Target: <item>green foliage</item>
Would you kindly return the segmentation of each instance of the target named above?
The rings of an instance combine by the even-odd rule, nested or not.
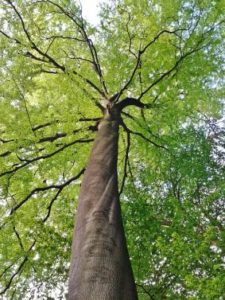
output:
[[[145,110],[130,105],[121,113],[125,125],[120,128],[118,167],[120,189],[124,186],[121,195],[123,215],[129,249],[140,299],[202,299],[206,300],[225,299],[225,269],[224,138],[224,56],[224,1],[170,0],[128,0],[108,1],[102,5],[99,26],[95,27],[84,21],[79,5],[69,0],[17,1],[3,0],[0,5],[1,22],[0,41],[1,58],[0,118],[0,272],[0,295],[5,299],[65,299],[73,227],[81,179],[95,134],[93,130],[102,114],[100,107],[104,99],[108,99],[117,92],[121,92],[119,101],[127,97],[133,97],[146,104]]]

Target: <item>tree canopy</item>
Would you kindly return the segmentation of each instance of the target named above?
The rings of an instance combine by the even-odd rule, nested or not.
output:
[[[120,130],[118,165],[120,196],[129,251],[140,299],[225,299],[225,183],[224,142],[225,47],[225,2],[221,0],[173,0],[124,0],[106,1],[101,8],[99,26],[92,26],[82,16],[82,7],[73,0],[3,0],[0,5],[1,24],[0,35],[1,41],[0,138],[0,295],[5,299],[65,299],[67,285],[72,235],[80,185],[95,134],[97,123],[101,119],[106,100],[133,104],[123,109]]]

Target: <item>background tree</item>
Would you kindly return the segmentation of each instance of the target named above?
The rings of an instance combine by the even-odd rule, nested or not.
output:
[[[140,102],[141,109],[131,104],[123,109],[119,137],[119,155],[118,160],[119,190],[129,250],[140,299],[223,299],[225,294],[224,201],[224,123],[222,118],[224,99],[224,1],[186,1],[159,1],[135,0],[110,1],[102,6],[100,26],[94,28],[83,19],[81,8],[70,0],[34,0],[19,1],[3,0],[1,4],[1,71],[0,170],[0,208],[1,220],[0,242],[1,248],[0,259],[1,297],[8,299],[42,299],[65,299],[75,209],[81,180],[95,135],[96,124],[102,117],[102,109],[108,100],[125,106],[124,98]]]

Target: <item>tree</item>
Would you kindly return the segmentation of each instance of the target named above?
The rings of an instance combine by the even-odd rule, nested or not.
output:
[[[101,7],[101,24],[95,28],[84,20],[81,7],[71,0],[31,0],[21,1],[3,0],[1,6],[1,75],[2,79],[0,105],[1,110],[0,133],[1,227],[0,242],[2,246],[0,258],[1,297],[8,299],[65,299],[74,223],[74,210],[78,205],[77,196],[81,185],[79,209],[75,214],[76,224],[70,275],[71,281],[69,299],[78,299],[72,294],[78,291],[80,299],[88,299],[90,292],[95,299],[136,299],[136,292],[127,250],[128,246],[139,299],[223,299],[225,292],[224,263],[225,259],[224,236],[224,129],[222,116],[224,100],[224,1],[192,0],[167,1],[127,0],[109,1]],[[122,206],[123,224],[121,220],[119,198]],[[88,165],[87,160],[94,140],[95,140]],[[127,245],[124,236],[123,225],[126,231]]]

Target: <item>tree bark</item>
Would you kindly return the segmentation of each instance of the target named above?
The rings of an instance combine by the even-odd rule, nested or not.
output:
[[[119,113],[115,109],[114,112],[106,115],[100,123],[99,127],[88,164],[81,187],[80,195],[73,240],[69,284],[69,300],[138,300],[131,266],[128,253],[122,220],[118,192],[117,169],[118,145],[119,117]]]

